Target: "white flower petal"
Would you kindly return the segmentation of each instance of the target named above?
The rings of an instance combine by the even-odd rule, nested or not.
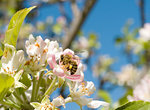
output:
[[[65,109],[65,99],[61,96],[58,97],[54,99],[53,98],[52,104],[57,107],[59,106],[63,106]]]
[[[7,44],[5,44],[5,51],[1,59],[2,65],[1,72],[3,72],[7,74],[15,75],[18,70],[19,72],[20,67],[24,64],[24,52],[21,50],[20,50],[16,52],[15,47],[11,45]]]
[[[92,101],[92,98],[82,97],[74,97],[73,100],[74,101],[81,106],[85,106],[86,105]]]
[[[103,101],[93,100],[86,105],[90,108],[97,108],[101,106],[103,106],[108,107],[109,105],[109,104]]]
[[[27,87],[22,83],[18,81],[15,81],[15,83],[14,87],[17,88],[21,88],[19,87],[26,89]]]
[[[29,58],[31,61],[31,62],[33,61],[34,63],[30,63],[29,65],[29,69],[32,71],[39,71],[45,67],[46,65],[45,66],[47,58],[48,44],[48,40],[44,41],[41,36],[37,36],[35,39],[31,34],[29,37],[29,39],[30,40],[26,41],[26,46],[25,44],[27,55],[28,53]]]
[[[59,66],[53,69],[54,74],[58,75],[56,76],[64,77],[65,75],[64,70],[60,67]]]
[[[73,51],[70,49],[65,49],[64,52],[64,54],[69,54],[74,55],[74,51]]]
[[[35,39],[31,33],[29,36],[29,39],[30,43],[34,43],[35,41]]]
[[[23,70],[20,70],[14,77],[15,81],[18,81],[20,78],[23,72]]]

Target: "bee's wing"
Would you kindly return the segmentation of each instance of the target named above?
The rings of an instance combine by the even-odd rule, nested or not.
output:
[[[74,53],[77,55],[82,59],[84,59],[88,57],[89,56],[89,52],[86,50],[81,50],[83,51],[78,52],[80,51]]]

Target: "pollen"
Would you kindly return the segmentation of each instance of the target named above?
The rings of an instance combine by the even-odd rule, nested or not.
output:
[[[88,94],[89,97],[92,93],[89,91],[89,89],[85,87],[85,83],[83,82],[81,83],[82,87],[81,91],[84,93]]]
[[[5,68],[2,69],[6,72],[7,72]]]
[[[59,98],[64,99],[60,94]]]
[[[25,65],[29,65],[30,63],[30,61],[26,61]]]
[[[40,45],[37,43],[34,45],[40,48]]]
[[[9,70],[9,67],[6,68]]]
[[[69,69],[72,69],[72,65],[71,66],[70,64]]]
[[[53,105],[50,101],[50,105],[53,106]]]
[[[44,49],[43,52],[43,53],[47,53],[48,51],[48,49]]]
[[[85,83],[83,82],[81,83],[82,87],[85,87]]]

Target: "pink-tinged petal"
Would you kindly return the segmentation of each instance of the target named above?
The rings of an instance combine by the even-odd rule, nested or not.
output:
[[[101,106],[107,107],[108,108],[109,107],[109,103],[103,101],[93,100],[86,105],[90,108],[97,108]]]
[[[79,81],[82,82],[84,79],[83,66],[81,63],[78,65],[78,68],[76,74],[77,75],[81,75],[81,77]]]
[[[80,81],[81,79],[81,75],[66,75],[65,78],[70,79],[72,81]]]
[[[42,49],[46,46],[46,42],[44,41],[43,40],[41,36],[38,36],[37,39],[37,43],[39,43],[41,49]]]
[[[57,65],[55,57],[55,55],[51,55],[49,56],[47,61],[50,66],[52,69]]]
[[[61,67],[57,67],[53,69],[54,74],[60,77],[65,77],[65,75],[64,71]]]
[[[81,76],[79,81],[82,82],[84,79],[84,74],[81,70],[81,75],[80,73]]]
[[[63,53],[66,54],[74,55],[74,52],[73,51],[69,49],[65,49]]]

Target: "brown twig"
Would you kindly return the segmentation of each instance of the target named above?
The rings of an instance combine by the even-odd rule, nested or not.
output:
[[[144,7],[144,0],[140,0],[139,3],[140,11],[141,23],[141,27],[143,27],[145,22],[145,18]]]
[[[56,4],[61,2],[65,2],[69,0],[49,0],[49,1],[45,3],[46,2],[42,2],[35,6],[37,6],[37,9],[45,6],[46,5],[51,5]]]
[[[85,3],[84,7],[80,14],[77,18],[73,19],[73,20],[69,29],[69,31],[65,36],[63,39],[63,45],[64,49],[68,48],[68,46],[69,48],[72,42],[75,38],[82,25],[87,17],[92,8],[96,2],[98,0],[87,0]]]
[[[80,15],[80,11],[77,5],[76,0],[71,0],[71,4],[72,12],[74,16],[74,18],[76,18]]]

